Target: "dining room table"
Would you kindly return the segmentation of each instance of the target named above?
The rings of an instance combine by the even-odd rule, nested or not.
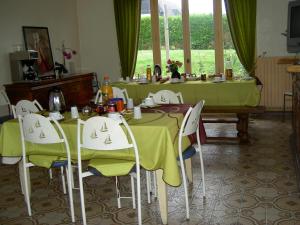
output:
[[[260,98],[260,93],[256,85],[256,79],[248,78],[228,80],[208,80],[204,81],[200,80],[189,80],[182,82],[169,80],[165,80],[162,82],[146,83],[142,83],[138,81],[122,82],[115,82],[111,85],[116,87],[126,89],[130,98],[133,98],[135,104],[140,104],[142,100],[146,98],[150,92],[154,93],[160,90],[170,90],[176,92],[181,92],[184,102],[188,104],[195,104],[201,100],[205,100],[205,106],[258,106]]]
[[[123,115],[130,127],[136,140],[140,156],[140,163],[143,168],[150,171],[155,171],[157,181],[158,199],[163,224],[167,224],[168,218],[168,204],[167,187],[168,185],[177,187],[181,185],[181,177],[177,162],[178,152],[178,134],[184,115],[184,110],[189,108],[185,105],[182,109],[171,105],[169,110],[164,110],[156,111],[160,108],[143,109],[141,119],[134,119],[132,112],[128,111]],[[3,157],[17,157],[22,155],[21,143],[18,120],[14,119],[4,122],[0,132],[0,155]],[[50,168],[52,161],[59,159],[65,155],[61,144],[54,144],[50,146],[27,144],[28,154],[29,160],[35,164],[48,168]],[[76,130],[77,124],[77,120],[72,118],[69,111],[64,114],[64,119],[59,122],[65,133],[70,146],[72,160],[77,160],[77,135]],[[133,160],[134,156],[132,150],[124,151],[98,151],[86,149],[82,153],[82,159],[87,160],[97,158],[116,158],[128,160]],[[192,139],[185,137],[182,143],[184,149],[190,145]],[[85,120],[92,116],[98,115],[95,113],[87,116],[80,113],[80,118]],[[48,114],[44,112],[46,117]]]

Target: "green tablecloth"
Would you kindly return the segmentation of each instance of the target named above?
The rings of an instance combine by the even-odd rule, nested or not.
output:
[[[212,106],[256,106],[259,104],[260,94],[256,86],[255,80],[235,80],[233,81],[227,81],[218,83],[214,83],[210,81],[189,81],[182,83],[175,83],[175,84],[168,82],[162,84],[158,83],[143,84],[139,84],[135,82],[129,83],[113,83],[113,86],[121,88],[126,88],[128,93],[129,97],[134,99],[135,103],[138,104],[147,96],[149,92],[156,92],[160,90],[165,89],[171,90],[177,92],[181,92],[183,96],[184,103],[193,104],[197,103],[199,100],[204,99],[205,101],[205,105]]]
[[[163,178],[166,183],[175,186],[180,185],[181,181],[180,174],[177,163],[178,149],[178,135],[179,127],[183,118],[182,114],[143,113],[143,118],[139,120],[135,120],[131,116],[127,116],[126,118],[136,139],[140,154],[140,160],[141,164],[145,169],[150,170],[163,169]],[[16,120],[11,120],[4,123],[1,128],[0,137],[0,154],[3,156],[21,156],[21,145],[18,121]],[[71,152],[71,156],[74,161],[77,157],[76,127],[77,125],[76,120],[71,120],[69,114],[65,114],[66,119],[60,122],[69,142]],[[109,158],[132,159],[133,154],[131,151],[119,152],[115,151],[113,152],[109,151],[103,152],[88,150],[84,150],[82,156],[83,159],[103,158]],[[49,156],[64,156],[60,143],[50,146],[34,145],[28,144],[28,154],[41,154]],[[186,148],[190,143],[187,137],[183,142],[183,147]]]

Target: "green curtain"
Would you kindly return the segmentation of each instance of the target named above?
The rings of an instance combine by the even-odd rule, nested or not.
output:
[[[130,77],[132,78],[134,74],[136,63],[137,54],[140,23],[141,11],[141,0],[114,0],[114,5],[116,28],[118,41],[118,45],[121,65],[121,72],[123,78]]]
[[[249,74],[251,76],[255,76],[256,47],[256,0],[224,0],[225,2],[226,11],[230,30],[233,42],[238,56],[241,62],[245,69]]]

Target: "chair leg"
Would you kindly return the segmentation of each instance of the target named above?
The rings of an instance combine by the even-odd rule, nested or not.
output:
[[[25,199],[27,206],[27,208],[29,216],[33,215],[32,214],[30,200],[29,192],[27,172],[26,162],[24,158],[23,160],[23,168],[24,184]],[[29,172],[28,170],[28,174],[29,176]]]
[[[82,215],[83,225],[86,225],[87,224],[86,219],[85,207],[84,196],[83,183],[81,171],[77,172],[79,173],[79,188],[80,192],[81,206]]]
[[[64,171],[64,167],[62,166],[60,167],[61,175],[63,189],[63,193],[66,194],[66,187],[65,180]]]
[[[137,205],[138,210],[137,208],[138,212],[138,224],[141,225],[142,225],[142,221],[141,206],[141,192],[140,177],[140,170],[141,169],[137,168],[136,176],[137,182],[137,201],[138,207]]]
[[[73,189],[80,189],[77,187],[75,187],[74,176],[74,169],[72,168],[77,168],[77,169],[79,168],[75,165],[72,165],[71,168],[72,170],[70,174],[71,174],[71,178],[72,186]]]
[[[135,190],[134,178],[133,174],[130,174],[131,180],[131,184],[132,198],[133,209],[136,209],[136,205]]]
[[[185,198],[186,206],[186,217],[189,221],[189,204],[188,193],[187,184],[185,170],[184,164],[182,160],[180,160],[180,164],[182,176],[182,179],[184,187]]]
[[[51,181],[53,178],[52,169],[51,168],[47,171],[49,171],[49,177]]]
[[[151,190],[151,173],[150,171],[146,171],[146,180],[147,194],[148,203],[150,204],[151,202],[151,198],[150,194]]]
[[[115,179],[116,189],[117,198],[118,208],[121,208],[121,202],[120,197],[121,199],[119,187],[118,177],[116,175]]]
[[[66,166],[67,181],[68,187],[69,201],[71,217],[72,222],[75,222],[74,207],[73,200],[72,183],[72,168],[71,165],[69,170]]]
[[[284,93],[283,106],[283,115],[282,120],[285,121],[285,106],[286,108],[285,104],[286,100],[286,96]]]
[[[153,176],[153,182],[154,192],[153,190],[154,194],[154,198],[157,198],[157,187],[156,176],[154,172],[152,172]]]
[[[201,167],[202,180],[203,196],[204,197],[206,196],[205,185],[205,181],[204,166],[203,161],[202,152],[201,148],[197,149],[199,150],[200,163]]]

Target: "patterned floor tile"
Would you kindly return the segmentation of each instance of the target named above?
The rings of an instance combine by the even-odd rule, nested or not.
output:
[[[289,143],[289,136],[292,132],[290,119],[283,123],[280,115],[267,114],[250,118],[249,131],[251,138],[251,143],[246,145],[239,145],[235,143],[213,143],[203,145],[203,153],[205,169],[206,198],[203,198],[202,181],[200,166],[198,158],[193,161],[194,172],[193,183],[189,184],[190,220],[186,220],[186,213],[183,186],[178,188],[168,187],[169,207],[169,213],[168,217],[170,225],[280,225],[300,225],[300,197],[297,185],[294,165]],[[32,190],[32,197],[31,197],[33,216],[29,218],[20,187],[18,177],[18,168],[14,165],[9,166],[0,165],[0,224],[11,225],[54,225],[71,224],[67,196],[63,195],[58,171],[54,171],[53,180],[49,180],[48,171],[38,168],[31,168]],[[88,225],[130,225],[137,224],[137,215],[130,200],[122,200],[122,209],[117,208],[114,178],[92,177],[85,180],[85,196]],[[161,225],[158,201],[152,197],[152,203],[148,205],[145,190],[145,182],[144,171],[143,175],[142,200],[142,209],[143,225]],[[208,134],[215,135],[220,134],[235,135],[235,127],[231,125],[224,125],[208,124],[207,128]],[[74,201],[76,220],[75,225],[81,225],[81,215],[79,191],[74,189]],[[120,187],[123,194],[130,195],[129,177],[120,178]],[[75,184],[79,183],[75,179]]]

